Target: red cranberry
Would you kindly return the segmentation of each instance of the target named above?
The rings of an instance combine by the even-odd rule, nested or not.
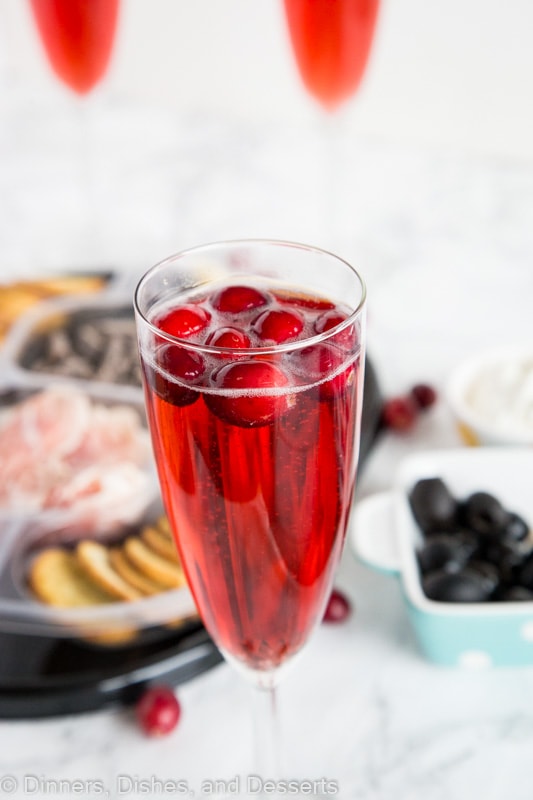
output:
[[[351,614],[352,611],[350,602],[344,594],[338,590],[334,589],[331,593],[323,618],[323,621],[327,623],[341,623],[347,620]]]
[[[316,318],[314,325],[315,331],[320,334],[333,328],[342,323],[346,319],[346,315],[335,309],[327,311]]]
[[[277,301],[281,304],[289,304],[294,307],[298,307],[313,310],[327,310],[334,309],[335,305],[331,301],[319,298],[303,295],[286,294],[282,292],[275,292],[274,295]]]
[[[164,736],[176,728],[181,715],[181,708],[179,702],[171,688],[166,686],[154,686],[146,691],[137,704],[136,709],[137,718],[142,729],[149,736]]]
[[[186,338],[204,329],[208,323],[211,317],[210,313],[200,305],[192,304],[185,304],[174,309],[155,320],[154,324],[163,331],[177,338]]]
[[[267,296],[258,290],[252,287],[244,285],[233,285],[222,289],[213,296],[211,301],[214,308],[222,312],[234,313],[238,313],[262,306],[267,304],[268,300]]]
[[[300,334],[304,326],[304,322],[299,313],[278,309],[271,309],[264,312],[254,321],[253,327],[257,334],[265,341],[272,341],[279,344],[296,337]]]
[[[293,355],[294,369],[308,382],[315,382],[340,369],[345,359],[345,354],[334,346],[326,343],[322,343],[304,348]],[[329,379],[320,384],[320,400],[330,400],[340,395],[345,389],[354,374],[354,365],[350,364],[345,370],[339,372]]]
[[[436,402],[437,396],[436,390],[428,384],[416,384],[411,390],[411,395],[417,405],[421,409],[426,409],[432,406]]]
[[[385,426],[396,431],[408,431],[414,426],[417,416],[418,409],[413,399],[409,396],[400,396],[391,398],[384,403],[382,410],[382,421]]]
[[[271,389],[278,390],[287,386],[289,382],[286,376],[278,367],[267,361],[252,361],[248,360],[229,364],[218,370],[214,376],[214,383],[218,388],[235,390],[236,394],[227,395],[219,394],[206,394],[205,399],[212,411],[221,418],[233,424],[243,427],[255,427],[269,424],[277,416],[285,412],[289,406],[289,394],[253,394],[255,390],[265,391]]]
[[[205,370],[205,364],[201,355],[172,344],[165,344],[158,349],[156,356],[157,363],[164,372],[156,370],[149,366],[146,367],[146,375],[149,382],[160,397],[175,406],[184,406],[192,404],[199,396],[198,392],[183,385],[182,381],[187,384],[194,384],[198,382]],[[171,380],[176,377],[177,381]]]
[[[339,325],[346,320],[347,315],[336,309],[326,311],[315,319],[314,328],[317,334],[321,334],[326,332]],[[354,345],[354,326],[350,325],[334,336],[330,341],[334,341],[335,343],[348,349],[353,349]]]
[[[210,334],[206,341],[206,344],[222,348],[233,349],[244,349],[249,348],[251,344],[250,339],[246,333],[239,329],[231,327],[223,327]]]

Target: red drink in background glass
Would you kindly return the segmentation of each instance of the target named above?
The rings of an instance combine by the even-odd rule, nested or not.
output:
[[[155,327],[184,340],[171,342],[153,332],[146,348],[141,344],[148,414],[163,497],[194,598],[206,627],[225,654],[252,670],[273,670],[301,648],[322,614],[343,542],[354,484],[362,378],[359,332],[353,324],[326,341],[295,348],[293,343],[324,332],[343,321],[349,313],[326,300],[264,284],[226,289],[220,287],[182,299],[176,307],[155,308],[149,319]],[[235,347],[231,352],[187,349],[188,342]],[[248,348],[271,347],[261,355]]]
[[[87,93],[98,83],[105,73],[110,60],[118,18],[119,0],[30,0],[38,28],[51,65],[56,75],[72,89],[81,95]]]
[[[379,4],[379,0],[284,0],[289,30],[296,59],[301,76],[308,91],[329,110],[334,108],[356,92],[363,76],[371,47]]]

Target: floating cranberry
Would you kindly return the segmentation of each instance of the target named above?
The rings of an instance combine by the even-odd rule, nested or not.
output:
[[[282,309],[271,309],[265,311],[259,315],[252,325],[254,329],[260,338],[266,342],[272,342],[279,344],[291,339],[296,338],[303,331],[304,323],[303,318],[296,312],[287,311]]]
[[[208,323],[211,317],[210,313],[200,305],[192,304],[185,304],[174,309],[161,317],[156,318],[154,324],[163,331],[177,338],[186,338],[198,333],[204,329]]]
[[[412,429],[416,421],[418,409],[412,398],[399,396],[391,398],[384,403],[382,410],[382,421],[385,426],[393,430],[404,432]]]
[[[146,691],[136,706],[136,716],[141,727],[147,736],[164,736],[176,728],[181,715],[181,708],[179,702],[172,689],[166,686],[154,686]]]
[[[253,309],[268,304],[268,298],[265,294],[252,287],[244,285],[232,285],[221,290],[214,295],[211,300],[213,307],[219,311],[230,313],[239,313]]]
[[[191,404],[196,401],[200,393],[183,384],[193,385],[199,381],[205,370],[205,364],[201,355],[172,344],[167,344],[160,347],[156,355],[157,364],[162,371],[157,370],[147,365],[146,370],[147,379],[161,398],[174,405],[182,407]]]
[[[271,362],[247,360],[228,364],[216,372],[213,378],[216,388],[233,390],[231,394],[205,394],[205,401],[216,415],[228,422],[243,427],[256,427],[269,424],[278,416],[287,410],[290,401],[287,393],[278,392],[289,384],[287,376]]]
[[[331,593],[323,618],[323,622],[328,623],[341,623],[347,620],[351,614],[351,604],[345,595],[335,588]]]
[[[346,315],[335,309],[326,312],[317,317],[314,324],[315,331],[320,334],[330,330],[340,324],[346,319]]]
[[[286,294],[282,292],[274,292],[274,295],[277,301],[281,304],[288,304],[294,307],[298,307],[311,310],[330,310],[335,308],[335,305],[330,301],[323,299],[304,295]]]
[[[233,327],[223,327],[210,334],[205,343],[209,345],[229,349],[245,349],[250,347],[251,343],[249,336],[241,330]]]
[[[432,406],[436,402],[437,396],[436,390],[428,384],[416,384],[411,390],[411,396],[420,409],[426,409]]]
[[[314,325],[315,333],[322,334],[331,330],[341,324],[347,319],[347,315],[337,309],[333,309],[325,312],[316,318]],[[350,325],[335,335],[332,340],[337,344],[348,349],[353,349],[355,337],[354,334],[354,326]]]
[[[311,345],[295,352],[292,358],[295,370],[300,375],[306,378],[308,382],[317,382],[331,375],[331,377],[320,384],[320,400],[331,400],[340,395],[353,379],[355,365],[351,364],[345,369],[341,369],[347,355],[332,345],[325,343],[315,345]]]

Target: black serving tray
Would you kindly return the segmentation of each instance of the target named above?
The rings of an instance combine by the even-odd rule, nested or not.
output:
[[[199,620],[194,620],[175,631],[162,628],[155,630],[153,637],[141,637],[136,643],[110,648],[95,645],[81,639],[6,632],[0,632],[0,719],[32,719],[93,711],[112,706],[133,704],[150,684],[163,683],[176,686],[210,669],[223,659]],[[374,368],[368,357],[366,362],[359,467],[364,464],[381,430],[382,398]]]
[[[0,719],[30,719],[93,711],[112,706],[134,704],[149,685],[160,683],[176,686],[210,669],[221,661],[222,657],[200,622],[191,622],[177,633],[167,635],[151,643],[104,649],[73,639],[6,633],[0,633]]]

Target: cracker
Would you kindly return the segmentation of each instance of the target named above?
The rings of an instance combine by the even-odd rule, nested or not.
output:
[[[82,568],[93,582],[103,590],[119,600],[132,601],[141,598],[141,592],[125,580],[115,569],[109,557],[109,550],[101,544],[91,540],[83,540],[77,545],[76,555]]]
[[[165,515],[161,515],[156,521],[156,526],[160,532],[168,538],[173,540],[173,536],[168,519]]]
[[[113,597],[94,583],[90,579],[82,568],[75,554],[68,550],[60,548],[50,548],[43,551],[34,559],[29,571],[28,579],[30,587],[39,599],[51,605],[61,607],[77,607],[97,605],[113,602]]]
[[[130,644],[132,642],[138,638],[139,633],[138,629],[125,627],[126,628],[121,628],[113,629],[107,632],[89,637],[84,637],[87,642],[95,645],[107,647],[118,647]]]
[[[125,554],[122,549],[117,547],[110,550],[109,554],[110,562],[117,573],[143,595],[147,596],[156,594],[166,590],[165,586],[151,579],[141,572]]]
[[[147,546],[160,556],[170,561],[175,564],[179,563],[179,559],[176,547],[173,540],[159,529],[151,526],[145,526],[141,533],[141,538]]]
[[[134,537],[129,537],[124,544],[124,552],[128,558],[143,574],[161,584],[166,588],[178,588],[184,586],[186,582],[184,574],[180,565],[168,561],[160,556],[148,547],[140,538]]]

